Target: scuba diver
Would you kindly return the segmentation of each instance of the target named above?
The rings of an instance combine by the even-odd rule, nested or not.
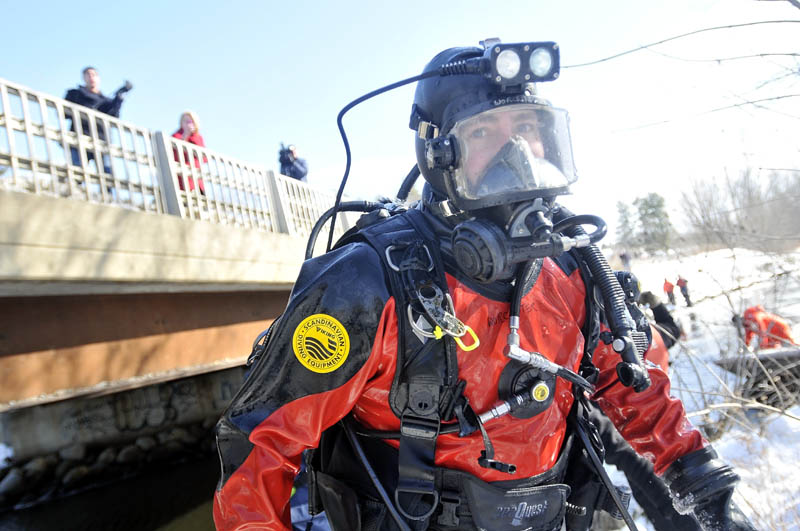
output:
[[[421,173],[426,182],[421,202],[361,205],[368,213],[325,254],[304,262],[284,314],[256,341],[247,378],[216,427],[222,475],[214,497],[214,520],[218,529],[289,529],[292,484],[304,458],[308,469],[310,512],[324,511],[333,530],[513,529],[526,530],[589,529],[595,509],[608,511],[637,529],[625,506],[630,494],[612,484],[602,466],[603,443],[589,413],[599,406],[634,450],[649,459],[683,513],[694,512],[705,529],[754,529],[730,500],[739,478],[688,420],[681,401],[670,397],[668,375],[647,359],[651,328],[594,244],[606,233],[605,224],[596,216],[574,215],[555,201],[576,180],[566,114],[537,95],[535,84],[558,78],[558,46],[551,42],[503,44],[493,39],[479,47],[451,48],[436,55],[421,74],[357,99],[350,106],[381,92],[418,80],[411,116],[417,163],[405,181],[412,182]],[[347,208],[337,203],[313,229],[307,257],[324,220]],[[581,225],[595,226],[588,235]]]

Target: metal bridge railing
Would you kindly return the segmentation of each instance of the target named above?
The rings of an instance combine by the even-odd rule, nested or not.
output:
[[[158,173],[150,139],[150,131],[113,117],[0,79],[0,186],[14,190],[116,205],[143,211],[165,213],[163,193],[159,185]]]
[[[144,211],[264,231],[307,236],[317,219],[334,204],[335,195],[253,164],[246,163],[196,145],[133,125],[105,114],[23,87],[0,78],[0,188],[114,205]],[[337,237],[354,224],[354,216],[343,214],[337,217]]]
[[[280,232],[280,222],[275,215],[275,199],[270,185],[271,175],[265,168],[239,161],[205,148],[170,137],[161,132],[156,132],[153,137],[167,203],[168,213],[189,219],[201,220],[271,232]]]
[[[153,137],[159,167],[162,175],[168,213],[191,219],[203,220],[258,230],[304,236],[308,235],[318,218],[333,205],[335,195],[259,166],[240,161],[205,148],[156,132]],[[337,218],[337,237],[354,223],[343,215]]]

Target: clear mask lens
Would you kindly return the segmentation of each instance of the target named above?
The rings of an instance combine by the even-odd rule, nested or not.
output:
[[[547,190],[564,188],[576,180],[569,135],[567,113],[562,110],[535,104],[521,104],[502,107],[477,114],[456,123],[451,132],[459,143],[460,161],[458,168],[453,172],[455,191],[462,199],[475,200],[516,193],[537,192],[546,193]]]

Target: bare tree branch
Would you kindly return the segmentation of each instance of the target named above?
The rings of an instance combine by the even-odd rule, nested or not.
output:
[[[701,112],[696,114],[684,117],[683,119],[701,116],[721,111],[750,105],[754,105],[765,102],[781,100],[782,99],[800,97],[800,94],[787,94],[789,95],[784,95],[756,100],[750,100]],[[631,127],[617,129],[612,131],[614,133],[638,130],[674,122],[680,119],[675,120],[664,120],[653,122]],[[783,114],[786,116],[795,117],[793,116]]]
[[[668,54],[652,49],[648,49],[648,52],[672,59],[687,62],[715,62],[719,63],[729,61],[756,58],[779,57],[800,57],[800,53],[763,53],[748,55],[723,58],[696,59],[680,57]]]
[[[622,52],[613,55],[605,58],[588,62],[570,65],[562,65],[562,68],[574,68],[593,65],[608,61],[626,55],[672,41],[701,33],[719,30],[767,24],[800,23],[800,20],[774,20],[770,21],[762,21],[705,28],[687,33],[671,37]],[[792,1],[800,1],[800,0],[789,0]]]
[[[800,9],[800,0],[785,0],[795,7],[799,9]],[[782,0],[757,0],[760,1],[784,1]]]

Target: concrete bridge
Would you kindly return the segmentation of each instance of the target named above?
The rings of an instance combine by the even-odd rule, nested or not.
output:
[[[162,430],[166,418],[162,413],[180,388],[191,405],[172,415],[171,424],[191,423],[216,416],[239,384],[253,339],[281,313],[303,259],[307,236],[316,219],[333,204],[334,195],[271,171],[15,84],[0,78],[0,456],[13,464],[76,444],[88,445]],[[339,234],[351,221],[343,215],[336,221]],[[105,417],[86,413],[106,409]]]

